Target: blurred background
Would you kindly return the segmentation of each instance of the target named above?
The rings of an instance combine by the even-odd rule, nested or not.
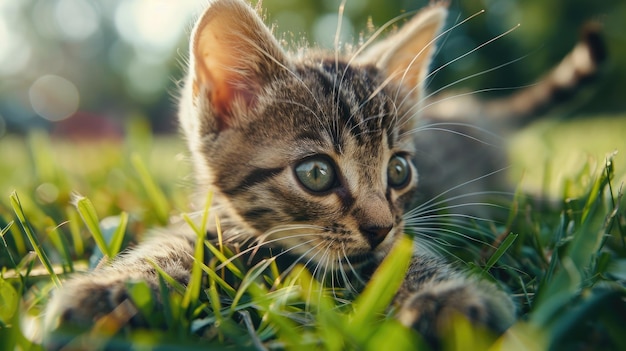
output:
[[[140,117],[147,118],[153,131],[164,134],[176,131],[175,106],[177,83],[183,76],[182,67],[186,53],[188,34],[192,20],[204,6],[204,0],[0,0],[0,137],[10,134],[23,134],[34,128],[46,129],[56,136],[79,138],[122,137],[127,119]],[[610,55],[605,77],[586,100],[577,102],[577,113],[612,114],[626,112],[623,86],[626,81],[626,1],[552,0],[452,0],[450,26],[485,8],[485,13],[454,29],[443,45],[434,65],[439,66],[520,24],[518,29],[441,71],[432,83],[435,88],[489,68],[523,57],[520,61],[498,70],[459,83],[458,88],[514,87],[530,83],[561,59],[573,46],[584,22],[591,19],[603,22]],[[312,45],[332,47],[338,16],[339,0],[265,0],[263,6],[267,11],[267,22],[276,24],[279,36],[289,42],[302,42],[303,38]],[[415,10],[428,3],[424,0],[349,0],[346,5],[341,34],[342,42],[357,42],[361,33],[367,33],[368,21],[378,27],[403,12]]]

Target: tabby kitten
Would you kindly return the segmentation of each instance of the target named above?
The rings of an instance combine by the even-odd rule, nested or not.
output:
[[[414,230],[421,223],[419,216],[432,210],[436,196],[460,184],[450,172],[441,172],[441,156],[462,160],[473,130],[464,118],[453,124],[433,108],[423,120],[420,113],[425,104],[423,83],[447,12],[445,2],[433,2],[387,38],[343,54],[310,50],[298,55],[285,53],[255,10],[241,0],[214,0],[198,20],[191,35],[188,72],[180,101],[179,120],[195,166],[198,199],[204,199],[210,190],[214,195],[210,214],[219,218],[225,243],[262,258],[262,254],[279,256],[286,270],[298,262],[307,266],[321,280],[335,279],[331,286],[358,289],[360,279],[365,281],[405,231],[408,217]],[[144,323],[128,297],[126,282],[141,279],[158,292],[158,277],[151,260],[184,286],[189,280],[196,235],[182,227],[156,235],[90,273],[70,279],[54,297],[47,311],[47,325],[52,329],[61,325],[89,326],[105,315],[117,316],[136,326]],[[399,322],[415,328],[434,344],[439,330],[453,313],[462,313],[472,322],[502,333],[515,320],[515,308],[511,298],[494,284],[469,276],[424,250],[417,248],[403,283],[394,300]],[[452,136],[463,126],[462,144],[447,145],[424,132],[434,129],[439,118]],[[498,169],[502,167],[501,150],[490,144],[484,156]],[[471,192],[488,189],[495,185],[477,178]],[[206,235],[215,240],[217,229],[211,226]],[[475,171],[483,175],[491,171],[478,164]],[[469,205],[462,213],[472,213]],[[419,202],[419,207],[405,216]],[[422,190],[423,183],[432,188]]]

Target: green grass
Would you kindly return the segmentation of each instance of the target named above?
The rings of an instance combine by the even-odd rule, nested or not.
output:
[[[626,215],[620,185],[626,174],[626,159],[618,154],[608,163],[599,156],[624,146],[621,120],[614,126],[607,121],[600,143],[581,138],[589,128],[583,120],[577,129],[568,125],[553,129],[542,124],[512,141],[516,148],[514,174],[525,174],[522,191],[555,193],[565,199],[548,205],[537,203],[520,195],[511,208],[509,221],[488,230],[501,234],[493,244],[498,248],[491,252],[482,250],[470,258],[466,265],[489,279],[495,279],[514,294],[520,313],[519,321],[500,339],[476,329],[461,319],[449,326],[445,340],[447,350],[491,349],[495,350],[550,349],[626,349]],[[0,139],[0,267],[0,349],[40,349],[42,313],[52,292],[71,272],[84,271],[100,253],[111,256],[140,239],[151,229],[165,225],[170,216],[186,216],[191,180],[182,142],[170,137],[152,137],[136,124],[126,140],[82,143],[53,140],[37,132],[25,139],[8,136]],[[156,328],[136,331],[119,330],[119,326],[104,321],[97,326],[102,338],[88,340],[90,349],[107,346],[146,349],[164,349],[175,346],[180,349],[214,348],[244,349],[267,348],[348,350],[353,349],[413,349],[420,344],[419,336],[397,324],[386,309],[401,278],[410,253],[410,246],[405,240],[397,246],[362,293],[355,297],[340,293],[337,299],[301,269],[283,278],[271,258],[247,269],[240,261],[224,264],[234,254],[226,248],[209,244],[199,234],[191,283],[184,288],[161,272],[162,309],[155,313],[156,300],[145,283],[131,284],[131,297],[139,310]],[[570,155],[582,155],[581,139],[594,148],[577,163],[571,164]],[[80,346],[88,336],[77,334],[72,344]],[[524,157],[553,154],[538,161]],[[213,254],[206,258],[204,247]],[[540,142],[531,140],[542,134]],[[550,154],[543,148],[550,144]]]

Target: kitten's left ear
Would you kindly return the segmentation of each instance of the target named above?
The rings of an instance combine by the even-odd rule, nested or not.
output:
[[[374,45],[357,58],[357,62],[363,64],[371,64],[377,67],[387,74],[392,80],[406,87],[413,92],[413,96],[419,97],[423,90],[421,86],[428,73],[431,60],[436,47],[435,41],[443,26],[447,15],[447,2],[440,1],[434,3],[420,11],[397,32]]]
[[[236,123],[243,113],[257,102],[257,98],[265,84],[278,76],[286,61],[285,55],[270,31],[263,22],[255,10],[241,0],[216,0],[211,3],[194,28],[191,45],[192,93],[194,99],[207,99],[210,110],[210,117],[216,131],[221,131]]]

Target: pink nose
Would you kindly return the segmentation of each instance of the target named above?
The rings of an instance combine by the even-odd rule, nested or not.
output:
[[[370,245],[372,249],[378,246],[386,237],[393,227],[392,225],[388,226],[371,226],[361,227],[360,230],[362,234],[366,239]]]

